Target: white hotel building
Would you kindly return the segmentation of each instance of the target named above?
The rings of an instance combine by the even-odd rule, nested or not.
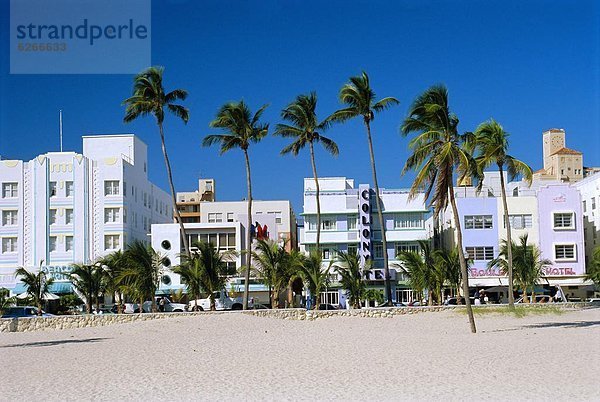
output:
[[[123,249],[128,242],[135,240],[148,241],[151,224],[173,221],[170,196],[147,179],[147,145],[133,134],[117,135],[92,135],[83,137],[83,153],[69,152],[48,152],[29,161],[15,160],[0,160],[0,187],[2,192],[0,199],[0,286],[20,294],[24,289],[14,274],[16,268],[22,266],[34,271],[41,267],[57,280],[51,290],[57,293],[70,293],[70,284],[63,273],[69,272],[71,263],[92,262],[115,250]]]
[[[382,232],[378,222],[374,189],[367,185],[355,186],[354,180],[343,177],[319,178],[321,213],[321,237],[320,241],[323,259],[323,268],[327,267],[339,251],[348,252],[358,252],[362,259],[371,258],[374,265],[373,273],[367,279],[370,288],[384,289]],[[433,235],[428,223],[429,211],[425,205],[424,195],[420,195],[409,202],[409,191],[405,189],[380,189],[380,196],[386,228],[387,252],[389,261],[393,295],[397,301],[408,301],[412,299],[412,291],[406,285],[406,279],[402,274],[396,257],[402,251],[419,251],[418,240],[427,240]],[[304,178],[304,227],[300,233],[300,241],[303,251],[308,252],[316,247],[316,198],[315,181],[311,178]],[[344,294],[338,282],[338,276],[332,271],[330,286],[325,299],[328,303],[345,305]]]
[[[235,251],[234,255],[227,256],[229,281],[237,293],[241,294],[245,288],[244,278],[238,275],[240,267],[246,264],[246,257],[242,250],[246,250],[247,201],[201,201],[199,205],[199,222],[184,222],[184,227],[190,246],[199,241],[213,244],[220,252]],[[255,227],[258,222],[262,229],[266,226],[269,239],[277,241],[281,244],[285,243],[288,250],[296,248],[296,219],[290,202],[286,200],[277,200],[267,201],[255,200],[252,204],[252,222]],[[168,258],[159,289],[164,293],[185,288],[178,275],[172,272],[171,267],[179,265],[182,248],[179,224],[175,223],[152,225],[151,244],[154,249]],[[268,288],[257,278],[251,278],[249,285],[249,293],[261,303],[269,303]],[[178,193],[179,200],[182,193]]]

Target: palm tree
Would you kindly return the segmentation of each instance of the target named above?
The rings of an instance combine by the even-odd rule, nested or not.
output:
[[[220,153],[222,154],[232,149],[237,148],[241,149],[244,154],[246,167],[248,196],[246,238],[246,256],[245,285],[243,303],[243,310],[247,309],[248,305],[250,269],[251,265],[251,246],[252,240],[251,236],[252,218],[252,189],[250,163],[248,150],[251,143],[257,143],[267,135],[269,126],[268,124],[259,123],[260,117],[268,105],[264,105],[253,115],[244,101],[236,102],[231,102],[222,106],[218,112],[215,119],[210,123],[210,127],[221,129],[225,133],[206,136],[203,141],[204,146],[220,145]]]
[[[327,151],[335,157],[340,153],[337,144],[332,140],[321,134],[331,125],[329,119],[319,122],[316,114],[317,98],[316,93],[312,92],[308,95],[300,95],[282,111],[281,116],[285,120],[291,124],[277,124],[275,134],[284,137],[292,138],[295,140],[282,150],[280,154],[286,154],[291,153],[295,156],[307,145],[309,146],[311,162],[316,191],[317,224],[316,247],[318,251],[320,247],[321,218],[320,199],[320,190],[315,159],[314,143],[320,142]]]
[[[503,171],[506,170],[509,176],[509,180],[513,180],[517,175],[522,175],[530,185],[532,178],[532,170],[527,164],[507,154],[508,150],[508,139],[509,135],[498,122],[492,119],[479,125],[475,133],[476,137],[475,141],[475,145],[479,150],[479,154],[476,159],[480,166],[481,170],[483,170],[492,164],[496,164],[500,174],[500,180],[504,213],[504,219],[508,244],[512,243],[511,229],[506,194]],[[509,288],[508,295],[509,307],[514,307],[513,271],[512,250],[508,246],[507,267]]]
[[[215,293],[224,289],[227,282],[227,265],[224,258],[233,253],[226,252],[221,254],[212,244],[200,242],[194,245],[199,249],[191,256],[194,259],[193,264],[198,266],[197,268],[200,272],[199,278],[200,282],[200,287],[209,294],[211,311],[215,311],[216,307]]]
[[[186,284],[187,292],[194,301],[194,310],[198,310],[197,300],[201,298],[202,285],[203,281],[202,278],[204,274],[204,268],[202,264],[202,261],[198,252],[194,252],[190,255],[181,255],[181,261],[180,265],[173,268],[173,272],[181,276],[182,282]],[[196,243],[193,246],[199,249],[202,247],[200,244]]]
[[[386,231],[385,224],[383,217],[383,211],[380,198],[380,192],[377,179],[375,159],[373,148],[371,133],[371,123],[375,117],[375,113],[379,113],[388,108],[399,103],[398,99],[391,97],[385,97],[376,102],[376,96],[370,85],[368,76],[364,70],[360,76],[350,77],[350,82],[344,85],[340,91],[339,96],[341,102],[348,106],[333,113],[329,120],[334,121],[344,121],[356,117],[361,116],[366,129],[371,165],[373,180],[376,194],[375,199],[377,208],[379,224],[381,228],[382,238],[386,296],[387,305],[391,305],[392,301],[391,280],[389,270],[389,259],[387,249]]]
[[[347,291],[348,297],[348,301],[353,308],[361,309],[361,300],[365,299],[366,285],[364,278],[364,274],[370,272],[368,266],[361,270],[360,256],[356,253],[339,252],[333,265],[336,271],[340,276],[340,282],[343,288]]]
[[[31,272],[20,266],[15,272],[15,275],[19,277],[21,282],[27,287],[27,295],[31,298],[38,309],[37,313],[41,317],[44,298],[49,292],[49,288],[55,279],[47,277],[46,273],[42,271],[40,262],[40,271],[36,274]]]
[[[430,88],[416,98],[409,110],[408,116],[401,127],[401,133],[405,136],[413,132],[418,135],[410,141],[409,146],[412,150],[412,154],[407,160],[403,170],[403,174],[410,170],[416,170],[417,174],[410,191],[410,198],[414,198],[425,189],[425,198],[434,208],[434,218],[439,218],[441,212],[445,211],[449,203],[451,204],[456,230],[457,242],[466,307],[472,333],[476,333],[476,328],[469,297],[468,272],[463,247],[461,226],[455,199],[453,180],[455,169],[460,179],[472,176],[480,180],[480,173],[474,159],[465,147],[473,142],[471,133],[459,134],[458,129],[459,118],[451,112],[448,103],[448,91],[442,84]]]
[[[189,119],[189,110],[185,107],[174,102],[180,100],[185,100],[188,94],[186,90],[178,89],[166,93],[163,84],[163,77],[164,67],[158,66],[154,66],[148,68],[135,76],[132,96],[124,100],[122,104],[126,106],[126,114],[123,122],[128,123],[142,116],[153,115],[155,118],[159,129],[162,151],[167,171],[173,206],[173,210],[180,227],[180,234],[185,253],[189,255],[189,246],[182,219],[176,204],[176,195],[173,182],[171,167],[166,148],[163,126],[165,111],[165,107],[171,113],[182,120],[186,125]]]
[[[155,294],[159,284],[165,260],[165,256],[158,253],[150,246],[146,246],[142,241],[135,241],[129,245],[124,254],[125,266],[119,277],[119,281],[123,284],[126,290],[139,300],[139,307],[140,313],[143,313],[143,304],[148,297],[151,302],[151,311],[155,313],[156,307]]]
[[[434,297],[441,303],[441,295],[443,286],[446,278],[443,270],[439,264],[435,264],[435,254],[428,241],[418,240],[420,252],[410,251],[405,251],[401,252],[398,258],[408,276],[408,282],[410,287],[418,293],[422,293],[426,289],[428,294],[428,305],[433,305]]]
[[[523,301],[527,303],[527,292],[531,288],[531,300],[535,301],[535,285],[544,275],[543,270],[544,266],[551,265],[552,261],[541,258],[541,251],[534,245],[527,245],[528,235],[524,234],[519,239],[519,244],[512,242],[510,247],[506,239],[503,241],[500,249],[499,257],[489,262],[488,267],[499,266],[503,274],[507,273],[509,265],[508,260],[509,250],[511,247],[513,262],[513,279],[517,287],[523,291]]]
[[[119,279],[123,270],[124,270],[126,263],[125,255],[122,250],[117,250],[100,259],[97,264],[102,267],[105,277],[106,282],[105,287],[106,292],[114,295],[117,306],[117,313],[121,315],[123,304],[123,286]]]
[[[69,275],[72,285],[85,297],[86,307],[86,312],[90,315],[92,312],[92,306],[95,300],[96,307],[96,311],[99,312],[99,301],[100,295],[104,293],[106,286],[107,278],[101,266],[88,264],[72,264],[72,270]]]
[[[10,297],[10,292],[8,289],[4,288],[0,288],[0,317],[4,312],[5,310],[16,302],[16,298],[14,297]]]
[[[279,295],[282,289],[287,286],[291,276],[290,263],[290,256],[286,251],[284,246],[278,245],[275,241],[262,239],[257,241],[256,248],[257,252],[252,251],[252,256],[255,262],[254,269],[262,279],[265,284],[269,287],[270,300],[272,308],[279,308]]]
[[[309,255],[305,257],[299,267],[299,274],[303,281],[310,291],[311,295],[315,295],[316,301],[314,308],[317,309],[320,304],[321,292],[327,285],[331,268],[331,263],[326,269],[322,269],[322,258],[321,253],[317,250],[313,250]]]
[[[600,286],[600,245],[594,249],[591,260],[588,266],[586,274],[586,279],[594,282],[598,286]]]
[[[435,263],[444,274],[445,280],[448,285],[456,291],[457,296],[461,293],[459,292],[461,281],[461,271],[459,254],[456,249],[438,249],[440,250],[435,250],[433,255]],[[457,297],[457,304],[462,304],[460,297]],[[471,260],[467,259],[467,266],[471,265]]]

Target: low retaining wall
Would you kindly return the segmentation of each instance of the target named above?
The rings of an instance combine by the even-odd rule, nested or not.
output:
[[[310,321],[323,318],[338,317],[390,318],[399,315],[414,314],[452,310],[465,308],[465,306],[425,306],[421,307],[381,308],[373,308],[342,310],[307,310],[299,308],[293,309],[254,310],[234,312],[203,312],[130,314],[82,315],[26,318],[0,319],[0,332],[26,332],[42,330],[67,329],[104,326],[131,322],[191,316],[222,314],[242,314],[260,317],[267,317],[288,320],[305,320]],[[521,306],[532,308],[544,308],[553,307],[563,309],[579,309],[591,306],[590,303],[553,303],[549,304],[525,304]],[[499,305],[481,305],[476,308],[490,308],[499,307]]]

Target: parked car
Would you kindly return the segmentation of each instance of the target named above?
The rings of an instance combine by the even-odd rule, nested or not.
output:
[[[404,307],[416,307],[421,305],[420,301],[414,300],[414,301],[402,303]]]
[[[183,312],[188,310],[188,306],[182,303],[175,303],[171,301],[168,297],[164,297],[165,301],[164,306],[164,312]],[[135,303],[124,303],[125,307],[124,312],[129,314],[134,313],[140,313],[139,304]],[[143,304],[143,311],[146,313],[151,312],[152,305],[152,301],[145,301]],[[161,296],[156,296],[155,300],[157,311],[159,310],[159,305]]]
[[[535,298],[535,303],[551,303],[553,300],[551,296],[547,295],[536,295]],[[531,298],[532,297],[528,296],[526,301],[524,302],[524,297],[521,297],[514,302],[516,303],[523,303],[531,302]]]
[[[458,305],[458,299],[457,297],[453,297],[444,301],[444,305]],[[463,305],[465,304],[465,298],[461,296],[460,299],[460,304]],[[473,306],[475,302],[475,298],[474,297],[470,297],[470,301]]]
[[[14,307],[8,307],[4,312],[1,318],[32,318],[38,316],[38,308],[31,306],[18,306]],[[51,317],[54,315],[44,312],[42,309],[42,317]]]
[[[223,290],[214,293],[215,299],[215,307],[217,311],[228,310],[242,310],[243,305],[243,301],[241,297],[233,298],[229,296],[225,290]],[[195,311],[196,309],[199,311],[210,311],[210,299],[211,298],[207,297],[202,299],[192,300],[188,303],[188,307],[189,311]],[[249,301],[248,306],[249,308],[253,308],[254,303],[252,297]]]
[[[322,303],[318,306],[318,310],[337,310],[338,308],[338,307],[331,304],[328,304]]]

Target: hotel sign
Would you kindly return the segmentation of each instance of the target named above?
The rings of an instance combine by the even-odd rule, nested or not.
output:
[[[368,185],[360,185],[359,188],[359,239],[360,243],[358,248],[361,265],[364,269],[366,262],[372,258],[371,249],[371,237],[372,233],[371,228],[371,217],[370,194],[370,189]]]
[[[41,270],[50,278],[54,279],[54,281],[59,282],[70,282],[69,274],[72,272],[73,268],[72,266],[42,266]]]

